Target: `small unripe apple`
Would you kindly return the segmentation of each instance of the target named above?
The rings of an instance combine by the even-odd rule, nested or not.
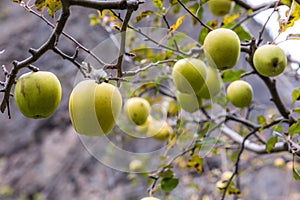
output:
[[[218,71],[213,67],[208,67],[207,70],[207,78],[203,87],[197,95],[198,96],[202,98],[208,99],[215,96],[221,91],[222,87],[222,81]]]
[[[104,83],[99,84],[92,80],[84,80],[77,84],[73,90],[70,96],[69,103],[69,108],[70,116],[74,129],[80,134],[91,136],[100,136],[109,132],[110,132],[114,125],[116,120],[120,113],[122,105],[122,97],[117,87],[111,84],[103,82]]]
[[[227,181],[232,177],[233,173],[234,172],[228,171],[224,171],[226,172],[223,172],[221,176],[221,180],[226,181]]]
[[[187,58],[179,60],[175,63],[175,64],[172,71],[172,76],[174,84],[177,90],[182,93],[198,93],[201,89],[203,86],[206,79],[207,74],[206,69],[207,68],[204,62],[198,59],[192,58]]]
[[[160,199],[153,197],[145,197],[140,200],[160,200]]]
[[[223,16],[229,13],[231,9],[232,5],[232,1],[230,0],[209,0],[207,3],[209,11],[213,14],[217,16]]]
[[[152,137],[157,140],[163,141],[169,138],[169,136],[173,131],[171,127],[168,123],[164,121],[160,121],[153,119],[148,128],[147,135],[147,136]]]
[[[178,102],[182,109],[188,112],[192,113],[198,110],[202,105],[202,99],[198,96],[195,94],[190,94],[177,92],[177,98]]]
[[[204,46],[204,52],[206,57],[208,61],[211,66],[215,66],[220,70],[230,69],[231,68],[235,66],[239,58],[240,54],[240,40],[237,34],[233,31],[229,29],[223,28],[219,28],[209,32],[204,41],[203,48]]]
[[[124,110],[127,116],[130,121],[137,125],[141,125],[145,123],[149,115],[151,107],[148,101],[140,97],[132,97],[127,100],[124,106]]]
[[[224,190],[227,185],[227,182],[222,180],[220,180],[216,182],[216,185],[215,185],[218,190],[219,191],[220,191]]]
[[[283,72],[287,64],[287,60],[286,56],[284,52],[279,46],[275,45],[263,45],[256,49],[254,53],[253,62],[254,66],[258,73],[264,76],[271,77],[277,76]]]
[[[134,159],[136,160],[132,160],[129,165],[129,169],[132,171],[138,171],[142,169],[143,167],[143,162],[140,160]]]
[[[50,116],[54,112],[58,106],[60,102],[62,93],[61,85],[57,77],[53,73],[44,71],[39,71],[37,72],[29,72],[22,75],[17,81],[14,92],[14,97],[16,104],[23,115],[27,117],[36,119],[41,118],[46,118]]]
[[[252,100],[253,92],[252,86],[248,83],[246,81],[240,80],[236,80],[229,85],[227,89],[227,94],[229,101],[231,101],[232,104],[237,107],[245,107],[249,106]]]
[[[146,122],[141,125],[139,125],[135,127],[136,131],[138,131],[138,132],[143,134],[147,133],[149,127],[152,121],[153,120],[151,116],[149,115],[146,121]]]
[[[276,158],[273,162],[274,166],[278,167],[279,168],[283,168],[285,166],[285,162],[283,158]]]

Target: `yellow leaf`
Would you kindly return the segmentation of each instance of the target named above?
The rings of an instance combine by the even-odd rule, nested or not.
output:
[[[61,8],[61,4],[60,0],[45,0],[45,6],[46,6],[48,10],[48,14],[52,17],[54,17],[54,13]]]
[[[184,19],[187,15],[186,13],[185,15],[184,15],[181,17],[177,19],[176,23],[171,26],[169,30],[169,33],[171,33],[178,29],[182,23]]]
[[[281,0],[281,3],[285,5],[290,6],[291,4],[291,0]]]
[[[232,22],[236,19],[239,18],[239,14],[234,14],[232,15],[226,15],[223,19],[223,25],[226,25]]]
[[[300,5],[294,0],[293,1],[290,8],[287,12],[286,14],[287,16],[287,20],[279,21],[280,28],[279,32],[281,33],[285,31],[290,27],[292,27],[297,20],[300,19]]]

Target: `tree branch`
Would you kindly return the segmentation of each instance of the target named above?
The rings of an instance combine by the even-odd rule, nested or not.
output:
[[[70,0],[70,6],[78,6],[90,8],[97,9],[101,11],[105,9],[109,9],[126,10],[124,9],[133,10],[137,10],[139,5],[140,4],[144,2],[137,0],[130,0],[128,1],[124,0],[118,1],[114,0],[108,1],[88,0]]]
[[[121,78],[123,74],[122,70],[122,66],[123,58],[125,53],[126,37],[126,32],[129,21],[132,14],[134,10],[132,9],[128,9],[126,13],[126,15],[123,21],[123,23],[121,29],[121,38],[119,54],[118,59],[116,66],[118,77]]]
[[[190,15],[196,20],[204,27],[208,29],[210,31],[214,30],[213,29],[207,25],[195,15],[183,4],[181,0],[177,0],[178,2]]]
[[[266,151],[266,145],[260,145],[252,142],[246,138],[246,141],[244,137],[243,137],[238,133],[234,131],[230,128],[228,126],[224,125],[221,129],[224,134],[235,142],[242,145],[244,140],[244,148],[248,150],[257,154],[265,154],[269,153]],[[287,143],[283,142],[278,142],[273,148],[271,151],[272,152],[279,152],[288,151],[288,147]]]
[[[9,108],[9,102],[10,92],[12,87],[15,82],[17,74],[18,73],[20,69],[27,67],[36,61],[49,50],[53,48],[56,44],[60,35],[62,32],[68,18],[70,14],[69,9],[69,1],[67,0],[61,0],[62,4],[62,11],[57,25],[50,36],[48,40],[38,49],[37,50],[31,49],[30,52],[32,55],[26,59],[22,61],[14,61],[13,63],[13,67],[10,72],[7,76],[7,83],[5,87],[5,91],[3,99],[0,108],[1,112],[3,113],[8,106]],[[8,110],[8,114],[9,118],[11,118],[10,113]]]

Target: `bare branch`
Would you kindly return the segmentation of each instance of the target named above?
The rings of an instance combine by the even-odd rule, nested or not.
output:
[[[62,11],[57,25],[53,31],[49,38],[39,49],[32,51],[31,50],[32,55],[22,61],[18,62],[19,61],[14,61],[14,65],[9,74],[8,77],[7,83],[5,87],[5,91],[3,99],[1,105],[0,109],[2,113],[4,112],[7,107],[9,108],[9,102],[10,92],[12,87],[15,82],[17,74],[19,71],[21,69],[28,66],[36,61],[49,50],[53,48],[58,40],[58,38],[62,32],[67,20],[68,19],[70,14],[69,9],[69,4],[68,0],[61,0],[62,4]],[[9,109],[8,111],[9,118],[11,118]]]
[[[121,76],[122,78],[123,73],[122,70],[122,66],[123,58],[125,53],[126,37],[126,32],[129,21],[132,14],[134,10],[130,9],[128,11],[127,9],[126,15],[121,28],[121,38],[119,54],[118,59],[116,66],[117,71],[119,79]]]
[[[106,9],[110,9],[125,10],[125,9],[132,10],[137,10],[139,5],[139,4],[143,3],[143,2],[136,0],[127,1],[125,0],[118,1],[114,0],[108,1],[88,0],[70,0],[70,6],[78,6],[90,8],[97,9],[101,11]]]
[[[245,140],[244,145],[244,148],[248,150],[257,154],[267,154],[265,145],[261,145],[254,143],[247,139],[246,139],[243,137],[238,133],[234,131],[230,128],[229,127],[224,125],[221,130],[222,130],[223,133],[230,138],[235,142],[242,144],[244,140]],[[284,142],[278,142],[273,148],[271,151],[272,152],[279,152],[288,151],[288,147],[286,143]],[[254,134],[253,132],[252,136]]]
[[[177,61],[175,60],[161,60],[163,61],[158,61],[154,63],[151,63],[143,67],[133,71],[127,71],[123,72],[123,76],[133,76],[143,71],[145,71],[151,68],[152,67],[156,66],[160,64],[168,63],[172,62],[172,63]]]
[[[213,29],[207,25],[195,15],[183,4],[181,0],[177,0],[180,5],[195,19],[204,27],[208,29],[210,31],[214,30]]]

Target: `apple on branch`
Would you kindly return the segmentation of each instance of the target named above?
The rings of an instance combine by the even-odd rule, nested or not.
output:
[[[240,108],[249,106],[251,103],[253,94],[253,90],[251,85],[245,81],[241,80],[236,80],[229,85],[227,89],[227,95],[230,102],[235,106]]]
[[[121,111],[122,103],[122,97],[117,87],[111,84],[103,82],[99,84],[94,80],[84,80],[77,84],[73,90],[70,96],[69,103],[69,111],[72,124],[75,130],[80,134],[91,136],[100,136],[107,133],[111,131],[111,130],[115,124],[116,119],[119,115]]]
[[[209,0],[207,3],[208,8],[211,13],[217,16],[223,16],[227,14],[231,11],[232,5],[232,1],[230,0]]]
[[[14,97],[16,104],[23,115],[29,118],[39,119],[40,118],[46,118],[50,116],[54,112],[58,106],[61,100],[62,92],[61,85],[57,77],[53,73],[45,71],[39,71],[37,72],[29,72],[22,75],[17,81],[14,92]]]
[[[287,60],[286,56],[284,52],[281,48],[276,45],[265,45],[258,47],[254,53],[253,59],[253,63],[255,68],[260,75],[268,77],[273,77],[278,75],[282,73],[284,70],[287,64]]]
[[[205,56],[211,66],[216,67],[220,70],[223,70],[233,68],[236,64],[239,58],[240,54],[240,40],[237,34],[233,31],[229,29],[223,28],[218,28],[208,33],[208,34],[205,39],[203,44]]]

